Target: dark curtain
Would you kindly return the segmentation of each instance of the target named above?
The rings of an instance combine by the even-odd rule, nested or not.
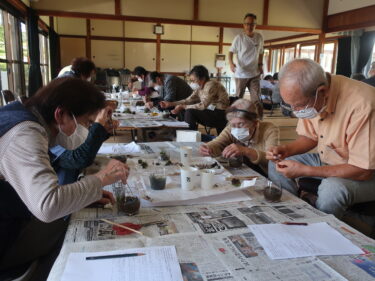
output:
[[[351,37],[346,37],[338,39],[338,48],[337,61],[336,74],[344,75],[345,76],[350,77],[351,73]]]
[[[371,31],[373,32],[366,32],[361,36],[360,41],[360,47],[358,60],[357,65],[356,73],[362,73],[364,68],[368,62],[372,54],[372,52],[375,40],[375,31]]]
[[[60,53],[59,36],[54,30],[50,28],[49,31],[50,54],[50,59],[51,77],[52,79],[56,78],[59,72],[60,68]]]
[[[29,97],[33,96],[39,88],[43,86],[41,71],[40,64],[40,59],[39,38],[38,21],[38,17],[36,13],[33,9],[28,8],[27,20],[28,38],[29,55],[30,59],[29,78],[29,85],[28,89]]]

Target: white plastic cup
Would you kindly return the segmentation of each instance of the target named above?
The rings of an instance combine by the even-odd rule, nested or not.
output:
[[[195,188],[196,186],[197,180],[198,168],[188,167],[181,167],[180,171],[181,173],[181,188],[184,190],[191,190]]]
[[[214,184],[214,180],[215,170],[211,169],[201,170],[201,188],[206,190],[211,189],[213,188]]]
[[[190,165],[192,152],[192,147],[190,146],[182,146],[180,149],[180,153],[181,161],[182,165],[187,166],[189,166]]]

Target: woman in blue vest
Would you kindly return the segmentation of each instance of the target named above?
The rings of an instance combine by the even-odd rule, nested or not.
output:
[[[45,87],[41,89],[23,105],[17,101],[0,109],[0,280],[5,273],[29,264],[32,260],[41,259],[52,252],[64,235],[63,231],[67,223],[62,218],[102,198],[104,193],[101,187],[121,180],[125,183],[129,172],[127,165],[112,159],[105,168],[96,174],[88,176],[78,182],[64,185],[60,185],[52,163],[54,159],[49,152],[49,148],[61,141],[66,141],[76,136],[78,127],[93,122],[99,111],[105,107],[105,96],[93,85],[80,79],[72,78],[61,78],[53,81]]]

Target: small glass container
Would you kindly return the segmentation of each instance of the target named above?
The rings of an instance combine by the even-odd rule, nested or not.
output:
[[[272,203],[279,202],[281,201],[282,193],[282,188],[275,185],[273,185],[272,181],[268,181],[267,185],[264,189],[263,192],[265,200]]]

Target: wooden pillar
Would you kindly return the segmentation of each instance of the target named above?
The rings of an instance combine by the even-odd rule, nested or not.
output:
[[[86,29],[87,33],[86,38],[86,57],[90,59],[91,59],[91,28],[90,19],[86,19]]]
[[[156,71],[160,72],[161,66],[161,35],[159,34],[157,34],[156,39]],[[157,25],[160,25],[160,23],[157,23]]]
[[[269,7],[269,0],[264,0],[263,5],[263,20],[262,24],[264,25],[268,25],[268,21]]]
[[[199,0],[194,0],[193,13],[193,20],[197,21],[199,18]]]

